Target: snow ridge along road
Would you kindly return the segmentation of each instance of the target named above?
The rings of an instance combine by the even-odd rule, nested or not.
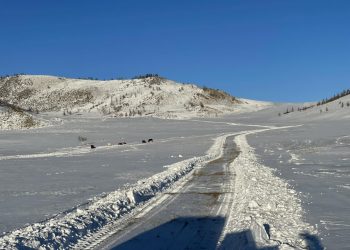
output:
[[[275,129],[287,129],[294,126],[289,126],[285,127],[271,127],[267,129],[249,131],[235,137],[235,142],[241,153],[230,166],[230,170],[235,177],[231,182],[230,189],[233,194],[230,198],[232,203],[228,213],[226,223],[219,240],[219,249],[236,248],[242,247],[242,233],[243,231],[247,246],[256,249],[262,247],[268,247],[275,246],[281,249],[310,249],[314,243],[309,240],[318,232],[310,225],[303,221],[303,213],[300,199],[294,190],[290,187],[288,183],[274,174],[272,169],[259,163],[252,147],[248,144],[247,137],[249,135]]]

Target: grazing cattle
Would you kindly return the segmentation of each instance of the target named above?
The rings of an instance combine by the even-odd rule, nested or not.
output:
[[[146,140],[142,140],[142,143],[146,143]]]
[[[91,149],[95,149],[97,147],[95,145],[91,145]]]
[[[147,140],[149,141],[147,142],[153,142],[153,139],[151,138]]]

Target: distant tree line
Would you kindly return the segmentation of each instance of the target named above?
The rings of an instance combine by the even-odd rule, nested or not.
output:
[[[87,80],[100,80],[96,77],[79,77],[76,79]]]
[[[330,102],[334,101],[350,94],[350,89],[346,89],[348,90],[345,90],[337,94],[330,98],[323,99],[323,100],[318,102],[317,105],[318,106],[323,105]]]
[[[161,77],[157,74],[148,73],[148,74],[134,76],[132,79],[143,79],[153,77],[158,77],[156,78]]]
[[[102,81],[113,80],[124,80],[129,78],[119,76],[114,78],[113,77],[109,79],[100,79],[96,77],[79,77],[76,79],[89,80],[98,80]],[[137,75],[131,78],[132,79],[144,79],[152,77],[161,78],[158,74],[149,73],[147,74]]]
[[[329,98],[326,98],[318,102],[317,103],[316,105],[312,105],[308,106],[300,107],[297,108],[297,111],[301,112],[312,108],[316,106],[320,106],[329,103],[346,96],[349,95],[350,95],[350,89],[347,89]],[[294,107],[291,108],[287,108],[285,112],[281,113],[278,113],[279,116],[288,114],[294,112]],[[344,102],[341,101],[337,104],[339,104],[341,108],[348,107],[350,107],[350,102],[346,102],[344,105]],[[329,111],[328,107],[326,107],[325,110],[327,112]],[[321,108],[320,113],[324,112],[323,111]]]
[[[127,78],[122,76],[118,76],[113,78],[113,77],[109,79],[100,79],[96,77],[79,77],[76,79],[89,80],[98,80],[102,81],[113,80],[125,80],[129,78]],[[132,79],[144,79],[152,77],[159,78],[161,78],[158,74],[148,73],[147,74],[137,75],[131,78]]]

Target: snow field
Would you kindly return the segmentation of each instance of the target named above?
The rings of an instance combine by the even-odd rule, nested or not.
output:
[[[309,223],[316,226],[320,243],[318,244],[328,249],[349,249],[349,240],[350,224],[349,215],[350,195],[349,191],[350,175],[349,176],[350,142],[348,136],[349,121],[331,121],[324,123],[315,123],[280,133],[273,131],[262,134],[253,135],[250,139],[250,144],[254,146],[259,159],[263,164],[276,170],[275,174],[291,183],[296,191],[301,194],[302,203],[303,209],[306,213],[305,217]],[[264,152],[266,148],[271,149],[275,152],[267,155]],[[297,161],[295,157],[299,158]]]
[[[184,176],[192,171],[195,167],[199,167],[207,161],[220,157],[222,153],[222,147],[228,134],[217,138],[214,144],[207,152],[205,156],[192,158],[168,166],[165,171],[146,179],[140,180],[135,184],[113,192],[101,198],[97,198],[91,202],[61,214],[44,222],[33,224],[6,234],[0,238],[0,249],[15,249],[28,247],[38,249],[65,249],[71,247],[81,238],[89,234],[98,233],[101,228],[130,212],[137,207],[153,198],[159,193],[167,189]]]

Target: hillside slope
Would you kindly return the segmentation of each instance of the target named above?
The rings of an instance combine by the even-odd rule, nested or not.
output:
[[[306,120],[310,121],[315,120],[341,120],[350,118],[350,95],[346,95],[322,104],[321,102],[317,103],[294,104],[284,105],[280,107],[278,111],[280,116],[280,119],[284,120],[289,119]]]
[[[0,103],[0,130],[24,129],[25,129],[42,127],[48,125],[48,123],[42,120],[37,118],[31,114],[22,110],[19,110],[15,108],[11,107],[5,105]]]
[[[227,114],[235,112],[245,112],[258,110],[269,106],[272,103],[262,102],[255,102],[247,100],[242,101],[233,97],[222,91],[206,88],[201,88],[195,85],[189,84],[182,84],[159,77],[149,77],[141,79],[101,81],[95,80],[70,79],[66,78],[47,76],[20,75],[0,79],[0,100],[16,105],[25,110],[43,112],[57,111],[66,114],[82,112],[96,112],[107,115],[118,117],[151,116],[166,118],[181,118],[217,116],[223,114]]]

